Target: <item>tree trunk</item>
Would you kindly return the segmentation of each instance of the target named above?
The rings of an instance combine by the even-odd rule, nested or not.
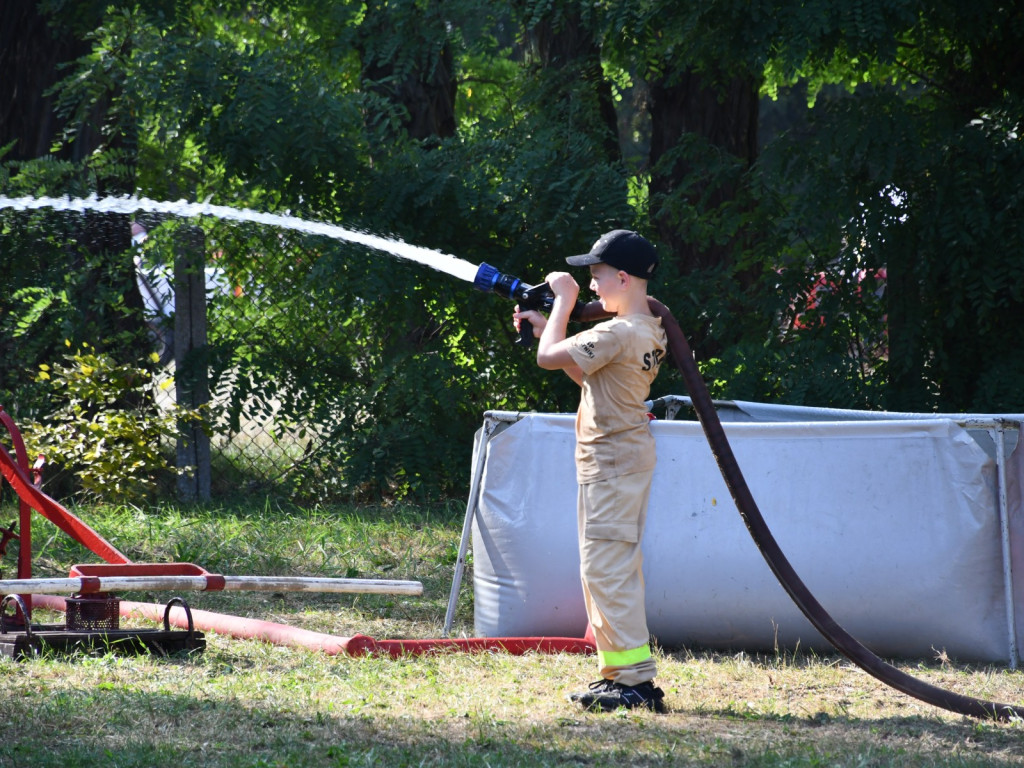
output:
[[[88,52],[88,45],[51,28],[49,21],[40,15],[37,2],[2,2],[0,6],[0,93],[0,148],[13,141],[13,148],[3,159],[21,161],[46,156],[63,126],[54,111],[54,98],[46,92],[60,80],[59,65],[76,59]],[[70,158],[66,152],[61,157]]]
[[[740,159],[739,171],[751,167],[757,155],[758,89],[754,77],[734,77],[720,88],[701,74],[688,70],[670,81],[655,79],[649,83],[651,122],[650,168],[650,221],[660,242],[669,247],[670,255],[663,254],[663,269],[672,269],[682,277],[722,266],[726,275],[734,262],[734,254],[742,245],[739,234],[731,241],[698,242],[687,231],[684,219],[694,215],[714,225],[715,213],[725,204],[735,199],[741,180],[739,172],[723,175],[715,170],[718,159],[705,153],[696,155],[684,146],[691,134],[721,154]],[[693,349],[699,360],[717,356],[731,341],[722,334],[741,335],[738,325],[721,324],[712,338],[707,327],[696,327],[696,318],[687,318],[693,325],[690,330]],[[735,274],[739,290],[747,290],[758,277],[753,271]],[[749,316],[749,312],[736,305],[735,317]],[[728,286],[719,286],[718,294],[729,294]],[[666,158],[680,150],[678,156],[670,161]]]
[[[547,70],[563,70],[577,73],[592,91],[597,100],[598,114],[601,123],[604,127],[601,141],[607,162],[618,162],[622,156],[618,134],[618,119],[610,83],[604,78],[601,61],[601,49],[590,30],[585,27],[577,9],[573,7],[550,13],[525,31],[530,52],[540,65]]]
[[[105,121],[112,94],[96,103],[83,123],[74,127],[74,142],[61,143],[62,133],[69,127],[55,111],[55,98],[47,92],[69,73],[61,68],[89,52],[90,44],[56,20],[41,15],[38,2],[0,2],[0,126],[0,147],[13,143],[13,149],[3,160],[26,161],[50,156],[83,164],[104,148],[122,150],[121,166],[134,166],[134,126],[128,126],[106,139],[99,128]],[[92,344],[111,342],[109,350],[119,359],[136,363],[150,352],[144,341],[143,305],[135,276],[135,268],[130,251],[130,221],[124,214],[81,214],[81,226],[75,239],[84,249],[69,242],[69,271],[80,270],[81,278],[78,294],[72,297]],[[95,192],[99,195],[134,193],[134,171],[119,176],[98,178]],[[120,295],[126,311],[115,310],[96,301],[101,295]],[[31,253],[25,257],[26,269],[33,263]],[[53,194],[63,194],[65,190],[45,190]]]
[[[921,336],[924,323],[920,281],[916,273],[915,243],[909,241],[907,250],[893,249],[893,254],[900,254],[900,258],[890,258],[887,265],[886,289],[888,340],[887,386],[885,407],[891,411],[921,411],[928,399],[924,366],[925,344]]]
[[[651,139],[650,160],[653,171],[650,188],[652,200],[671,195],[693,174],[701,174],[700,166],[684,158],[666,167],[659,167],[662,158],[677,147],[687,134],[695,134],[716,148],[743,161],[750,168],[757,156],[758,93],[754,78],[733,78],[723,90],[714,87],[700,74],[688,70],[671,83],[655,80],[650,83],[651,111]],[[655,211],[654,224],[660,240],[671,247],[672,257],[679,274],[685,275],[730,261],[733,244],[704,246],[688,242],[681,236],[673,217],[660,215]],[[736,196],[737,184],[723,184],[710,191],[705,202],[700,202],[708,191],[709,182],[699,181],[691,184],[686,196],[690,204],[702,207],[701,213],[713,210]]]
[[[400,21],[392,18],[385,4],[369,2],[361,29],[360,53],[363,61],[362,76],[368,87],[404,109],[402,124],[410,138],[421,140],[433,137],[449,138],[456,132],[455,101],[457,86],[454,71],[454,56],[447,37],[439,4],[430,1],[424,8],[416,7],[416,19],[404,18],[400,23],[415,24],[421,28],[419,39],[424,41],[422,50],[403,49],[401,60],[397,60],[391,49],[391,39],[396,36],[395,25]],[[387,41],[388,55],[381,54],[375,49],[381,41]]]

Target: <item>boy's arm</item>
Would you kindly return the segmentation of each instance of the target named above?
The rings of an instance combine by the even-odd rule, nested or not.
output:
[[[549,370],[563,370],[577,385],[582,385],[583,372],[570,354],[571,341],[565,338],[566,327],[571,307],[566,309],[566,320],[561,323],[556,318],[555,309],[553,309],[538,344],[537,362],[540,367]],[[559,305],[556,299],[555,308]]]
[[[566,330],[578,293],[578,285],[567,273],[552,273],[547,280],[555,295],[552,309],[539,338],[537,360],[539,366],[548,370],[562,370],[578,384],[582,384],[582,372],[570,353],[571,343],[566,337]]]
[[[519,322],[526,319],[531,323],[535,337],[539,339],[543,337],[543,332],[548,323],[548,318],[537,310],[529,310],[525,312],[517,311],[513,314],[516,330],[520,329]],[[547,369],[557,369],[561,367],[577,384],[582,384],[582,371],[573,362],[570,358],[567,366],[559,366],[556,361],[549,361],[554,364],[548,364],[542,360],[539,353],[537,363]]]

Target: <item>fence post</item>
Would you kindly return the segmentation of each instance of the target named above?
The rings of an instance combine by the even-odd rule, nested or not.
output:
[[[174,283],[174,312],[175,399],[179,407],[196,409],[210,401],[208,377],[205,268],[205,238],[201,227],[190,226],[179,229],[175,236]],[[185,501],[210,500],[211,475],[209,438],[198,425],[184,420],[178,424],[179,436],[177,441],[178,495]]]

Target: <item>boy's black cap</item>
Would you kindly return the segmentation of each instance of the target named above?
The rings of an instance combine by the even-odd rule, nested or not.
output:
[[[605,263],[628,274],[645,279],[651,279],[658,265],[658,257],[654,246],[646,239],[634,231],[620,229],[611,231],[601,236],[587,254],[571,256],[566,259],[568,264],[574,266],[587,266],[598,263]]]

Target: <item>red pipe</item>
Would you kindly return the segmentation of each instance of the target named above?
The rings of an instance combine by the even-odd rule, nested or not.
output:
[[[215,632],[241,639],[255,639],[273,644],[319,651],[331,655],[388,655],[392,657],[407,655],[416,656],[447,651],[478,652],[506,652],[513,655],[523,655],[529,652],[587,654],[595,651],[591,638],[536,637],[482,638],[456,638],[413,640],[379,640],[360,634],[349,637],[335,636],[256,619],[252,619],[200,610],[190,610],[195,629]],[[120,614],[125,617],[141,617],[162,623],[166,607],[158,604],[120,601]],[[32,595],[35,606],[57,611],[65,611],[65,598],[51,595]],[[172,605],[167,621],[177,627],[188,628],[188,618],[183,608]]]
[[[472,652],[503,651],[517,656],[532,651],[543,653],[591,653],[597,650],[590,635],[584,638],[538,637],[486,638],[455,638],[416,640],[378,640],[359,634],[349,637],[334,636],[265,621],[197,610],[191,612],[194,628],[246,639],[256,639],[275,644],[321,651],[331,655],[385,654],[390,656],[419,655],[447,650]],[[200,567],[189,563],[154,564],[135,564],[85,523],[35,486],[28,478],[27,456],[18,430],[12,419],[0,408],[0,421],[11,433],[18,461],[0,444],[0,471],[17,493],[24,511],[20,532],[24,544],[29,534],[28,508],[32,507],[76,541],[110,564],[106,566],[77,565],[72,568],[71,576],[85,576],[96,573],[133,575],[137,574],[204,575],[223,584],[223,577],[208,573]],[[157,622],[163,621],[166,606],[122,601],[119,608],[122,616],[141,616]],[[59,611],[65,611],[65,599],[51,595],[25,595],[24,603]],[[168,615],[168,622],[180,628],[188,628],[188,618],[183,608],[173,605]],[[19,570],[18,578],[30,578],[32,573]],[[22,554],[27,556],[28,551],[23,545]]]

